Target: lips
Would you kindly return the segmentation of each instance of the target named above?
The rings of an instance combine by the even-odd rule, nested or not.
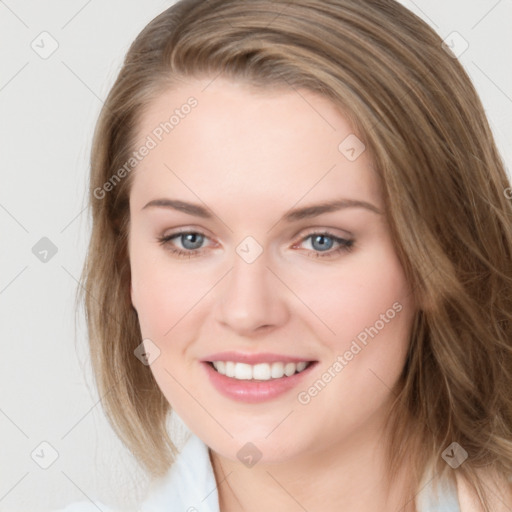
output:
[[[271,353],[249,354],[233,352],[224,352],[211,355],[201,362],[210,382],[217,391],[226,397],[236,401],[250,403],[258,403],[276,399],[296,387],[311,372],[318,362],[310,359]],[[274,373],[275,377],[267,374],[271,367]],[[227,371],[228,363],[232,369]],[[259,374],[253,373],[256,368]],[[221,372],[214,368],[219,368]],[[289,371],[285,372],[286,367]]]

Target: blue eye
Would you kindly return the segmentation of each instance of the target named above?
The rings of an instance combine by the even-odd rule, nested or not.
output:
[[[187,249],[191,250],[195,250],[199,249],[202,244],[204,240],[204,235],[199,233],[191,232],[189,233],[182,233],[177,236],[181,237],[182,245]]]
[[[204,234],[193,231],[188,232],[182,232],[165,236],[159,237],[158,240],[160,244],[166,247],[166,249],[180,257],[192,257],[197,256],[203,251],[200,247],[204,241],[206,237]],[[181,243],[185,250],[171,246],[171,242],[175,239],[181,239]]]
[[[311,233],[303,238],[301,242],[311,239],[311,245],[315,251],[307,255],[316,258],[328,258],[337,255],[342,252],[348,252],[353,249],[354,240],[350,239],[344,239],[336,236],[328,232]],[[331,251],[330,250],[334,244],[338,244],[337,248]]]
[[[308,256],[318,258],[327,258],[335,256],[343,252],[348,252],[353,249],[354,240],[340,238],[328,232],[314,232],[302,238],[299,243],[294,245],[294,248],[306,241],[310,239],[313,250],[308,251]],[[202,245],[207,238],[205,234],[194,231],[185,231],[157,238],[158,242],[173,254],[179,257],[193,257],[198,256],[204,252]],[[183,249],[176,247],[171,242],[176,239],[180,239]],[[333,250],[331,250],[335,244],[339,245]]]

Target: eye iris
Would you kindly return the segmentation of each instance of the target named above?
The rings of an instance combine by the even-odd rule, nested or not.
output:
[[[185,234],[181,234],[183,246],[187,249],[193,250],[197,249],[202,245],[203,239],[204,238],[202,235],[195,233],[189,233]],[[186,245],[190,242],[191,242],[192,246],[190,246]]]
[[[312,242],[312,246],[316,249],[323,251],[323,250],[327,250],[331,248],[333,243],[332,238],[324,235],[315,235],[313,238]],[[322,240],[322,241],[319,247],[315,247],[315,242],[318,240]],[[329,241],[326,245],[325,240]]]

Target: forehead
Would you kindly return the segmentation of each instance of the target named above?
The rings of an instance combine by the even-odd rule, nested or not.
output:
[[[191,81],[163,92],[147,108],[138,127],[138,145],[151,139],[151,150],[137,165],[132,189],[133,201],[143,200],[149,195],[171,193],[178,188],[192,199],[191,192],[200,197],[223,192],[229,197],[244,200],[246,205],[261,205],[262,200],[287,204],[291,206],[304,197],[306,202],[325,198],[327,194],[338,197],[343,195],[380,204],[378,184],[369,156],[364,149],[356,159],[352,158],[364,147],[347,120],[329,99],[309,90],[288,88],[258,89],[243,83],[217,78]]]

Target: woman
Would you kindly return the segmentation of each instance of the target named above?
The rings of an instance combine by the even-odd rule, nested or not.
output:
[[[119,437],[156,480],[140,510],[258,510],[445,511],[508,510],[512,505],[511,383],[512,297],[512,210],[510,186],[478,96],[464,70],[433,30],[401,5],[389,0],[283,1],[181,0],[152,21],[134,41],[102,111],[93,142],[91,178],[92,236],[82,277],[94,370],[105,409]],[[168,433],[167,421],[171,408],[192,432],[180,454]],[[65,510],[96,510],[95,505],[77,504]]]

